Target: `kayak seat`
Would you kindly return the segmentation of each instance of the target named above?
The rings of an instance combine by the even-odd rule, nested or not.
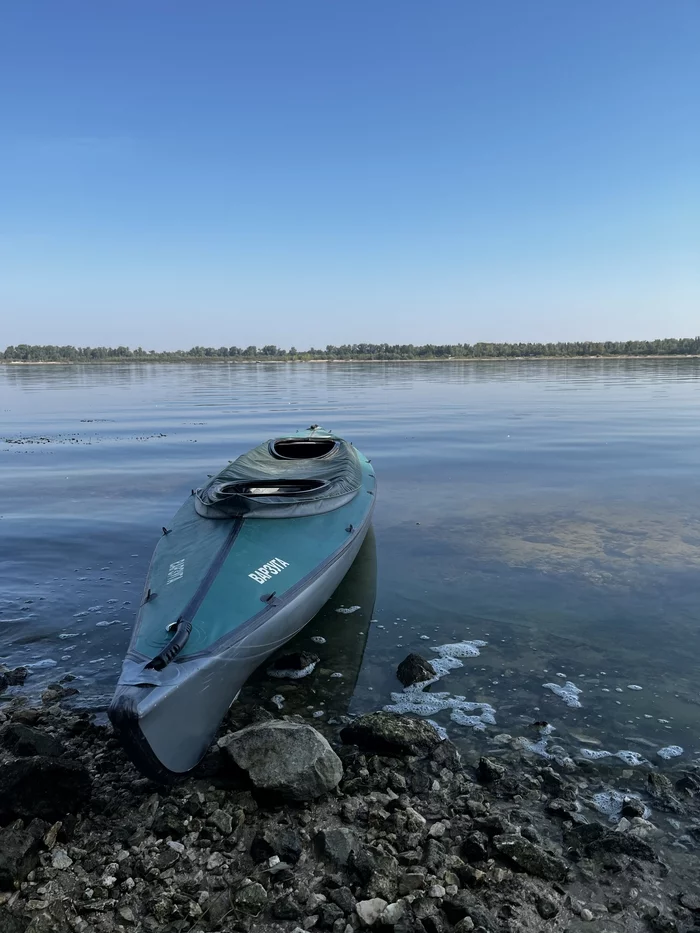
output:
[[[285,518],[321,514],[341,507],[357,495],[362,483],[362,468],[355,448],[346,441],[333,435],[326,434],[319,437],[298,435],[272,439],[248,452],[232,462],[195,494],[194,507],[200,516],[213,519],[250,518]]]
[[[300,460],[311,459],[318,459],[327,456],[337,449],[339,442],[331,438],[287,439],[281,439],[270,441],[270,451],[272,455],[280,459]]]

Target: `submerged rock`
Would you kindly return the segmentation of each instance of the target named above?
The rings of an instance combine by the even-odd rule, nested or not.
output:
[[[237,767],[245,771],[256,788],[278,794],[287,799],[301,801],[314,799],[335,788],[342,778],[343,771],[341,762],[325,738],[309,725],[280,721],[275,721],[248,727],[236,733],[223,737],[218,743],[224,754],[231,759]]]
[[[22,686],[29,672],[28,668],[24,667],[18,667],[14,669],[9,669],[0,665],[0,692],[4,691],[7,687],[16,686]]]
[[[91,779],[85,767],[80,762],[37,756],[19,759],[0,766],[0,821],[15,818],[39,818],[53,821],[80,808],[91,795]]]
[[[383,712],[376,712],[361,716],[341,730],[341,739],[347,744],[355,744],[364,749],[391,756],[414,755],[424,756],[430,753],[442,740],[435,728],[427,722],[393,713]]]
[[[404,686],[409,686],[419,682],[430,680],[436,677],[436,672],[432,664],[420,655],[416,653],[412,653],[407,656],[399,665],[396,672],[397,677]]]

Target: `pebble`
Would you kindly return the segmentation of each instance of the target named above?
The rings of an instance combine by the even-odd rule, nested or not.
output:
[[[67,854],[66,849],[58,848],[53,850],[51,861],[53,867],[60,870],[64,870],[73,865],[73,859]]]

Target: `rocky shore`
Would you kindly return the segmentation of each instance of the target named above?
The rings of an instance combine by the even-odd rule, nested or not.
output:
[[[458,749],[427,721],[385,712],[366,714],[338,729],[260,708],[233,707],[217,742],[194,775],[170,789],[143,779],[129,764],[110,728],[67,706],[71,687],[58,683],[47,690],[40,708],[14,697],[0,707],[0,932],[13,933],[146,931],[164,933],[352,931],[370,929],[379,933],[514,933],[539,930],[602,933],[687,931],[700,925],[700,770],[687,764],[617,771],[609,816],[597,813],[590,800],[603,785],[596,762],[544,760],[502,737],[487,757]],[[5,672],[6,681],[22,681],[17,673]]]

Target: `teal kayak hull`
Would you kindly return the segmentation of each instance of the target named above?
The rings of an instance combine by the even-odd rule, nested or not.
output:
[[[159,781],[172,781],[192,770],[206,753],[227,710],[252,672],[307,624],[325,604],[346,575],[369,531],[377,483],[369,460],[354,449],[361,469],[361,483],[355,495],[339,507],[317,514],[281,518],[237,517],[214,520],[197,514],[194,495],[183,505],[155,548],[145,587],[143,600],[109,714],[113,724],[132,760],[144,774]]]

